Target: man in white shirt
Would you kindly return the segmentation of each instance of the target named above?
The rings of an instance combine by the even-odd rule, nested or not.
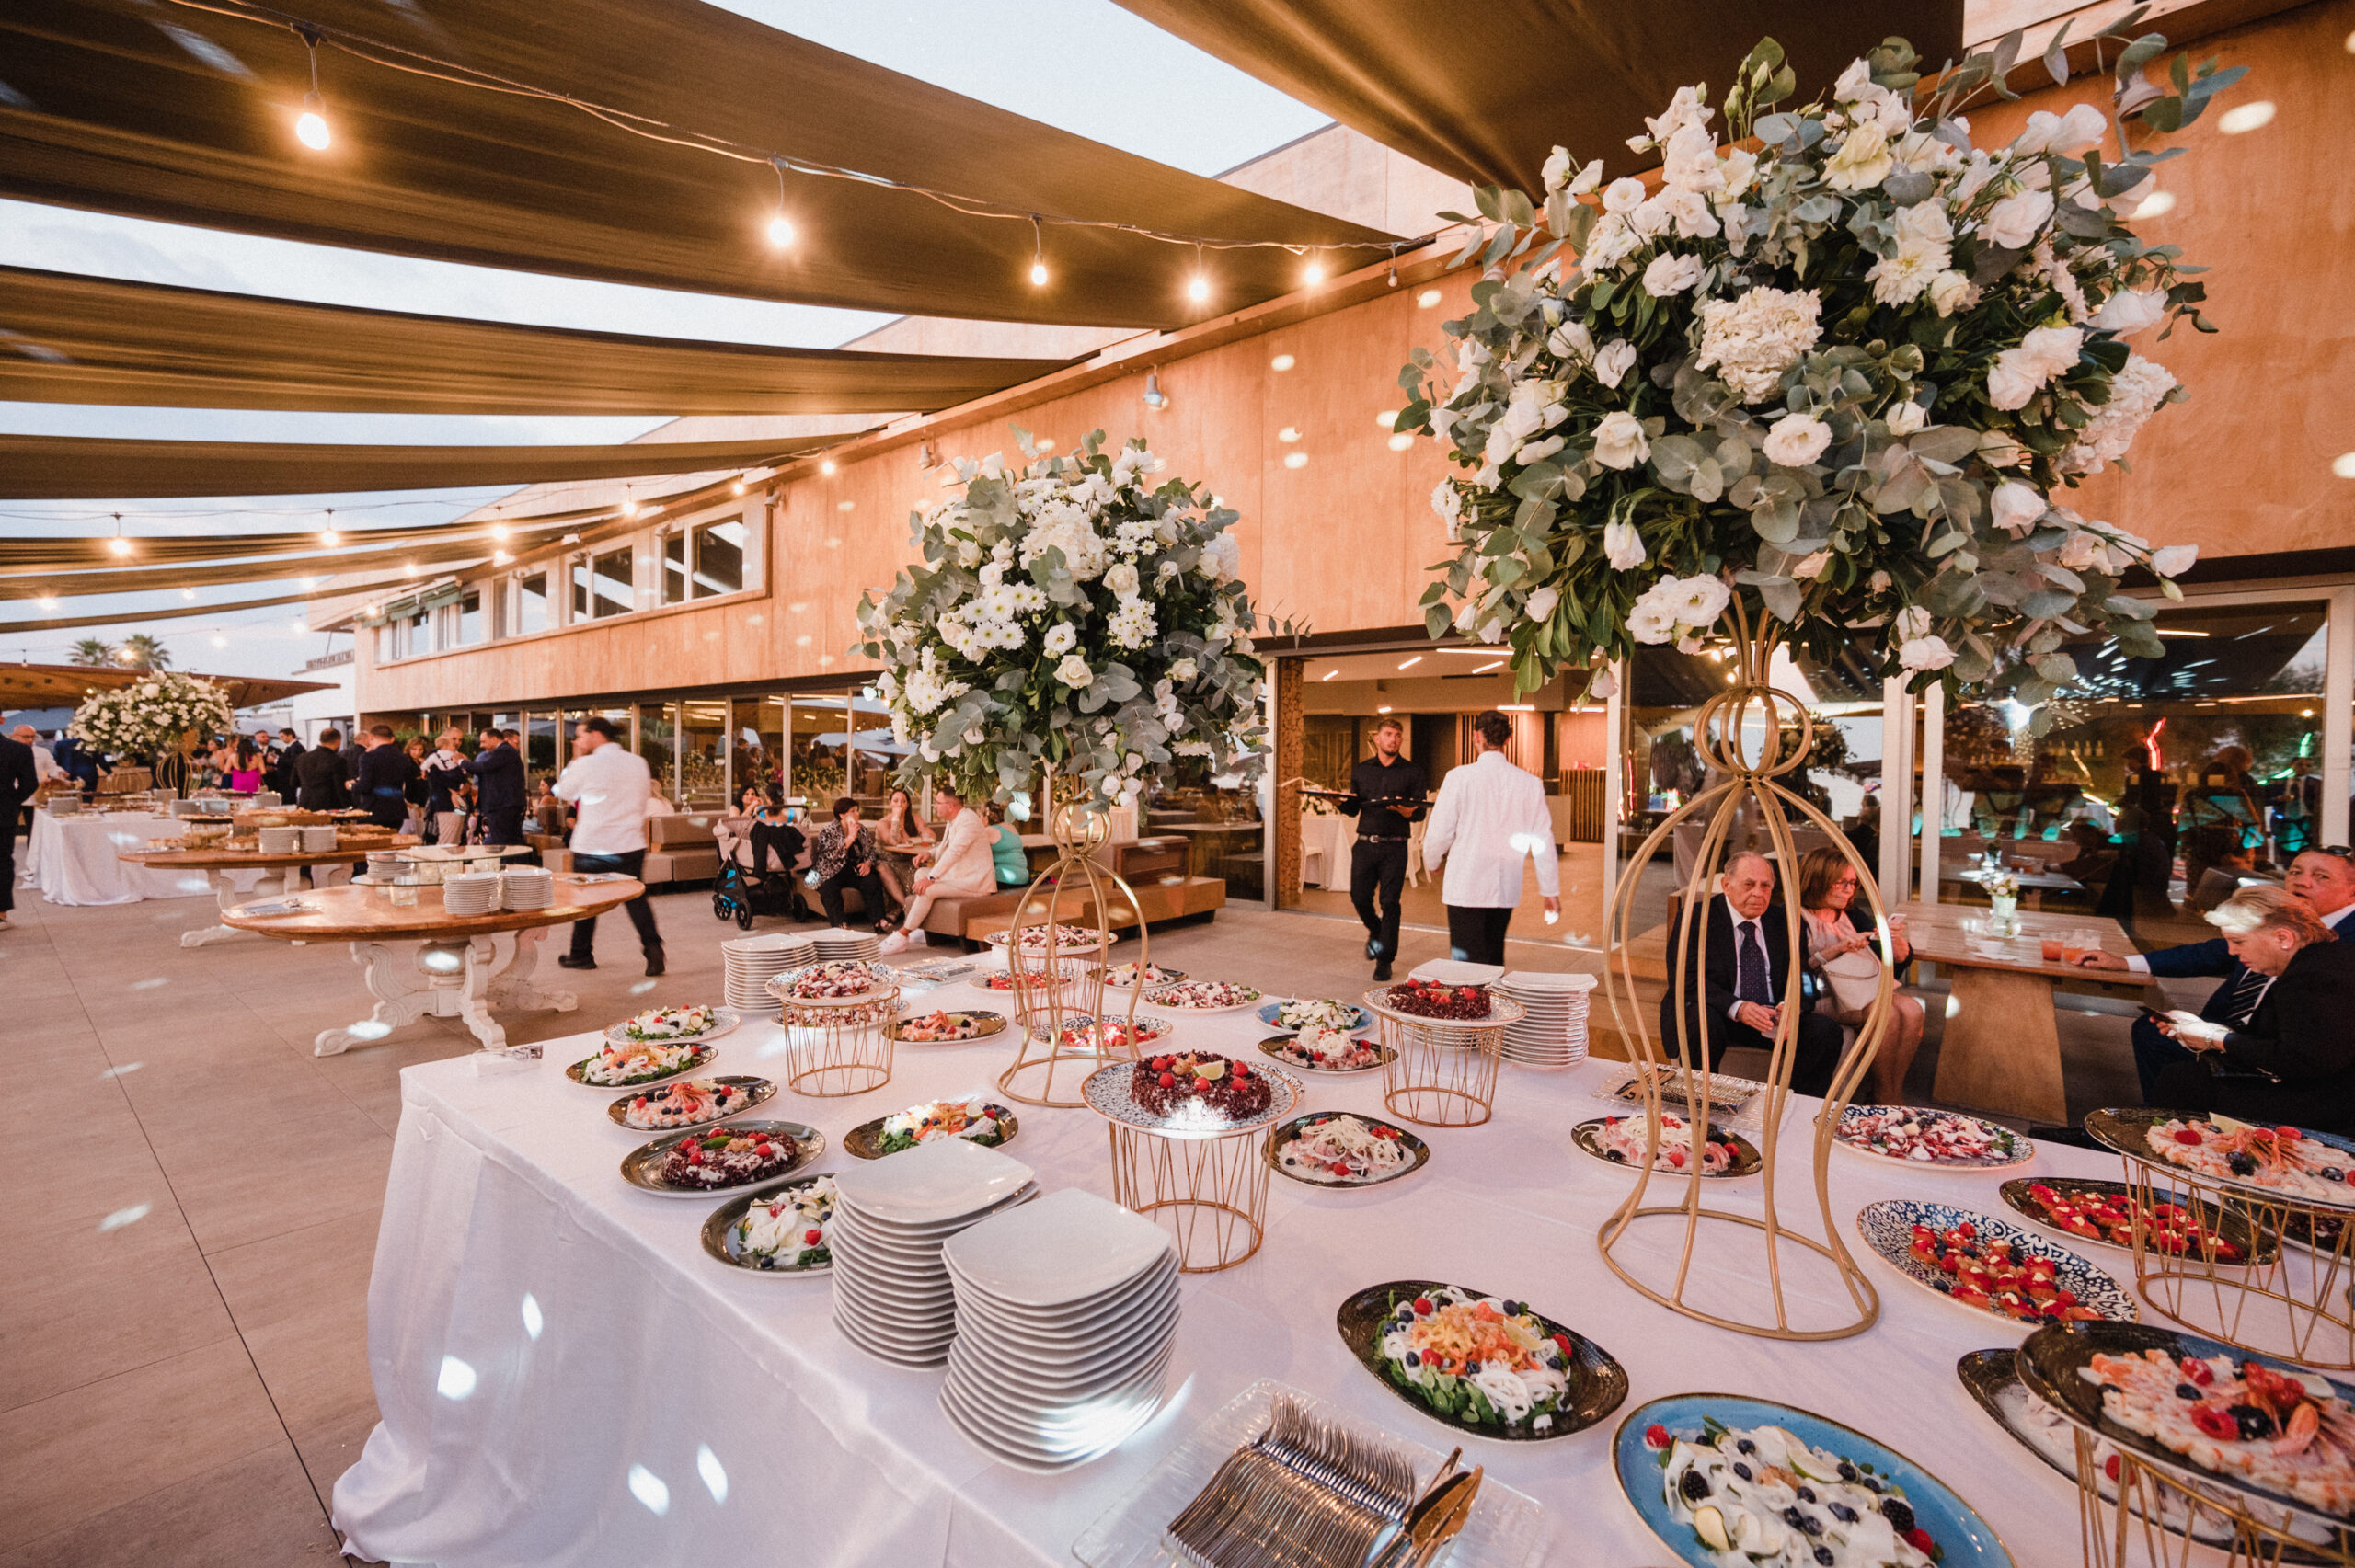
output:
[[[1507,929],[1522,894],[1524,860],[1533,857],[1548,923],[1559,916],[1558,863],[1543,782],[1511,762],[1501,751],[1511,737],[1511,722],[1493,709],[1474,720],[1476,761],[1451,770],[1442,778],[1425,834],[1423,854],[1427,865],[1446,862],[1442,896],[1448,911],[1452,954],[1456,960],[1502,966]]]
[[[884,939],[879,951],[888,956],[928,942],[922,925],[936,900],[941,898],[978,898],[995,894],[996,881],[993,847],[994,834],[982,813],[965,806],[957,795],[946,787],[935,786],[935,809],[944,824],[940,841],[936,849],[916,851],[913,858],[920,864],[929,860],[929,868],[918,873],[902,929]]]
[[[40,740],[39,734],[30,724],[18,724],[14,729],[12,738],[32,749],[37,776],[44,784],[52,780],[65,781],[67,777],[65,771],[57,761],[51,747]]]
[[[619,872],[636,878],[642,874],[648,844],[646,824],[652,784],[648,763],[619,743],[614,724],[601,715],[581,722],[575,738],[576,756],[552,785],[555,795],[575,806],[575,823],[570,842],[575,870],[585,872]],[[642,893],[624,905],[640,940],[649,978],[665,973],[664,951],[652,910]],[[558,958],[560,967],[593,970],[594,916],[574,921],[570,952]]]

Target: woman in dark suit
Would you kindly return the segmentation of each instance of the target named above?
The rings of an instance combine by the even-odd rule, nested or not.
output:
[[[2177,1111],[2218,1112],[2243,1119],[2295,1126],[2342,1134],[2355,1133],[2355,953],[2303,899],[2271,886],[2244,887],[2206,917],[2223,932],[2234,957],[2252,972],[2270,977],[2246,1024],[2239,1029],[2211,1021],[2163,1020],[2157,1025],[2196,1054],[2194,1059],[2167,1066],[2157,1079],[2155,1104]]]

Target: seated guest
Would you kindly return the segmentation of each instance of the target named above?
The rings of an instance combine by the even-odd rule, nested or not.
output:
[[[1701,1041],[1708,1069],[1717,1070],[1729,1048],[1739,1045],[1772,1051],[1775,1034],[1783,1025],[1793,974],[1787,917],[1775,905],[1775,870],[1763,855],[1745,851],[1730,856],[1718,880],[1723,892],[1711,898],[1706,913],[1706,939],[1695,929],[1696,944],[1706,949],[1699,961],[1679,957],[1682,918],[1669,924],[1669,973],[1685,978],[1682,988],[1673,983],[1661,1001],[1660,1022],[1664,1054],[1683,1058],[1674,1003],[1680,988],[1685,995],[1684,1038]],[[1816,1096],[1829,1093],[1844,1044],[1840,1024],[1829,1014],[1803,1010],[1797,1016],[1791,1089]]]
[[[758,797],[747,818],[746,833],[752,849],[755,867],[764,873],[775,871],[791,875],[807,846],[804,834],[795,821],[793,810],[784,803],[781,786],[771,784],[765,792],[751,791]]]
[[[922,924],[938,898],[980,898],[994,893],[997,885],[989,828],[982,812],[967,807],[950,788],[935,785],[935,810],[942,816],[943,829],[936,849],[917,849],[912,855],[920,868],[914,876],[913,893],[901,930],[885,940],[881,951],[887,955],[928,943]]]
[[[2110,843],[2109,835],[2095,823],[2082,818],[2068,824],[2066,836],[2075,848],[2073,857],[2057,864],[2053,869],[2091,887],[2105,886],[2119,859],[2119,851]]]
[[[2227,940],[2221,938],[2124,957],[2105,952],[2085,955],[2079,960],[2084,967],[2143,973],[2162,978],[2221,977],[2223,981],[2199,1011],[2203,1021],[2238,1027],[2246,1022],[2268,981],[2237,960]],[[2324,923],[2343,936],[2355,937],[2355,865],[2343,847],[2333,850],[2310,850],[2296,856],[2284,881],[2284,891],[2303,900]],[[2154,1105],[2158,1077],[2166,1067],[2191,1060],[2191,1053],[2163,1032],[2152,1019],[2142,1016],[2132,1026],[2132,1041],[2144,1104]]]
[[[2166,1108],[2345,1134],[2355,1132],[2355,949],[2323,922],[2304,900],[2270,886],[2242,888],[2210,914],[2242,967],[2263,979],[2245,1024],[2157,1022],[2157,1027],[2194,1053],[2195,1059],[2169,1064],[2158,1074],[2155,1103]]]
[[[1821,976],[1825,963],[1848,955],[1869,952],[1879,962],[1877,941],[1869,933],[1860,933],[1850,917],[1850,907],[1859,888],[1858,875],[1840,850],[1827,847],[1808,852],[1799,861],[1800,903],[1808,967]],[[1900,993],[1892,996],[1894,1013],[1874,1058],[1872,1082],[1874,1097],[1883,1104],[1902,1104],[1906,1076],[1923,1038],[1924,1013],[1920,999]],[[1867,1007],[1846,1007],[1827,977],[1817,1008],[1845,1026],[1860,1026],[1866,1020]],[[1893,963],[1901,969],[1910,962],[1911,948],[1903,931],[1892,921]]]
[[[811,843],[812,870],[821,901],[830,927],[846,926],[844,889],[854,887],[859,892],[867,916],[874,921],[879,934],[888,934],[892,928],[887,913],[886,898],[878,868],[878,850],[872,830],[860,822],[858,802],[845,795],[833,801],[833,820],[819,830]]]
[[[994,830],[992,848],[997,886],[1001,890],[1027,889],[1031,880],[1028,854],[1018,831],[1005,819],[1004,808],[994,801],[984,807]]]

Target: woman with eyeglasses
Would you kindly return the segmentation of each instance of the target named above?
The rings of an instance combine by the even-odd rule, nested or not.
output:
[[[1882,961],[1871,934],[1858,932],[1848,910],[1860,887],[1857,874],[1841,850],[1826,847],[1809,851],[1800,858],[1798,882],[1807,966],[1823,985],[1818,1009],[1832,1013],[1844,1025],[1862,1025],[1869,1004],[1845,1005],[1826,967],[1853,955],[1871,954],[1876,964]],[[1872,1090],[1878,1104],[1904,1104],[1904,1082],[1923,1038],[1925,1013],[1919,999],[1901,993],[1894,995],[1891,1020],[1872,1064]],[[1888,957],[1901,971],[1912,958],[1901,915],[1890,916],[1891,953]],[[1852,1000],[1866,990],[1859,973],[1845,976]]]

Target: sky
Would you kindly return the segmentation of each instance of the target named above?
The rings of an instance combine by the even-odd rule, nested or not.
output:
[[[815,0],[719,0],[724,8],[935,85],[1195,174],[1215,175],[1319,128],[1324,117],[1125,12],[1109,0],[918,0],[856,6]],[[889,320],[884,315],[646,289],[415,259],[0,200],[0,264],[333,303],[546,326],[766,344],[834,347]],[[575,417],[451,417],[87,406],[0,402],[0,432],[184,440],[466,444],[592,443],[626,441],[664,422],[659,418]],[[62,663],[75,640],[148,631],[167,639],[178,668],[229,674],[295,674],[305,660],[342,645],[296,629],[297,607],[143,624],[136,613],[188,601],[225,602],[300,591],[299,579],[63,601],[52,612],[25,600],[0,619],[0,658]],[[497,488],[422,493],[38,503],[0,500],[0,535],[22,537],[112,532],[119,511],[126,533],[179,534],[321,528],[331,508],[340,530],[446,521],[498,498]],[[9,622],[121,611],[121,624],[57,632],[10,632]]]

